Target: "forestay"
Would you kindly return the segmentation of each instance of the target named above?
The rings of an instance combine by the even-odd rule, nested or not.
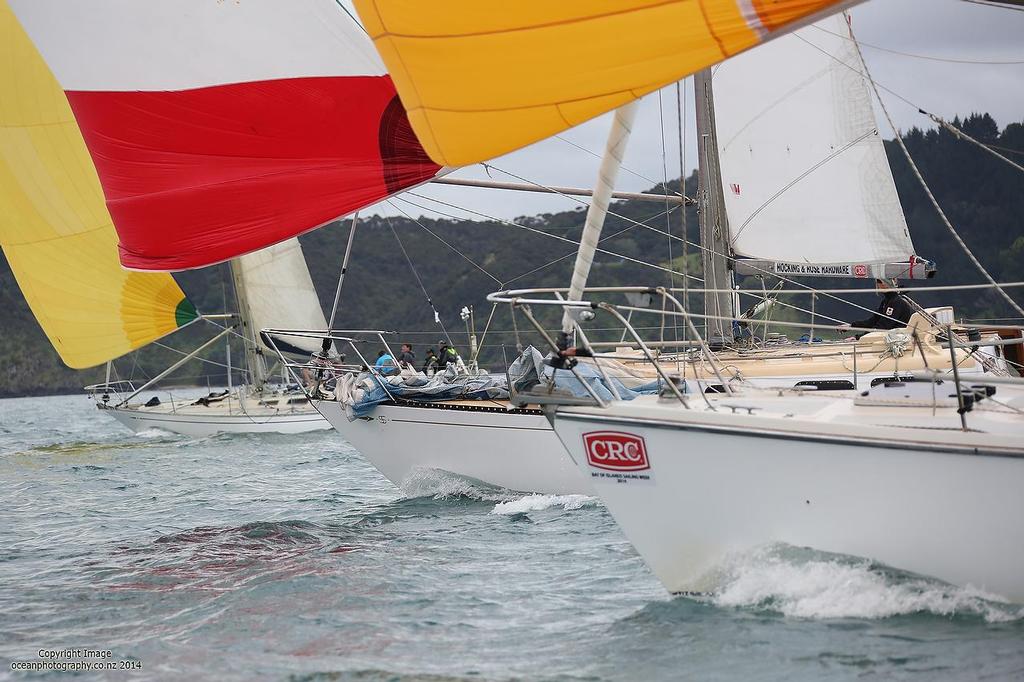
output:
[[[245,285],[241,289],[246,300],[241,305],[250,318],[248,322],[254,330],[273,328],[316,330],[328,328],[298,240],[293,238],[284,242],[238,258],[234,264]],[[274,347],[263,341],[267,349],[310,354],[320,348],[320,341],[295,337],[273,337]]]
[[[737,255],[794,263],[847,263],[870,264],[907,261],[914,251],[873,112],[868,85],[844,15],[836,15],[725,62],[714,71],[713,82],[721,171],[732,248]]]
[[[95,170],[63,91],[18,23],[5,0],[0,2],[0,245],[33,313],[64,363],[76,369],[98,365],[144,345],[197,318],[195,309],[169,274],[126,272],[118,262],[117,239]]]

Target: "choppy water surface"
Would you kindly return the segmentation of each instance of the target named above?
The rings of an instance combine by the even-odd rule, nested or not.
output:
[[[722,584],[715,597],[671,599],[651,576],[598,500],[581,496],[519,496],[475,488],[444,476],[427,476],[407,493],[394,488],[333,432],[293,436],[187,438],[158,433],[134,435],[95,411],[84,397],[0,400],[0,677],[23,678],[9,669],[11,660],[33,660],[41,648],[111,649],[114,658],[139,660],[143,671],[108,673],[108,677],[337,680],[580,680],[900,678],[945,679],[1024,678],[1024,610],[978,593],[872,566],[866,562],[791,548],[767,548],[722,567]]]

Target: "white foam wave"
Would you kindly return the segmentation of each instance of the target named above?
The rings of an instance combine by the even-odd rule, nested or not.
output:
[[[162,429],[158,427],[150,427],[135,433],[135,436],[142,439],[164,439],[177,437],[177,434],[167,430]]]
[[[722,570],[718,588],[712,599],[718,606],[766,608],[793,617],[814,619],[857,618],[876,619],[925,612],[944,616],[963,615],[979,616],[990,622],[1010,621],[1024,618],[1024,609],[1000,601],[999,597],[971,587],[960,588],[935,580],[883,571],[863,560],[857,561],[839,558],[788,558],[775,548],[736,557]]]
[[[438,500],[459,497],[466,497],[483,501],[492,501],[499,502],[511,499],[515,494],[509,491],[489,486],[483,483],[442,470],[422,468],[413,470],[409,476],[402,483],[401,488],[407,497],[432,497]]]
[[[545,510],[553,507],[560,506],[565,510],[574,510],[596,503],[597,498],[579,494],[553,495],[532,494],[516,499],[497,503],[490,514],[507,515]]]

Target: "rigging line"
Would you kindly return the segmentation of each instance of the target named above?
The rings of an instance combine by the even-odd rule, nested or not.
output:
[[[156,341],[151,344],[182,356],[187,356],[189,353],[179,350]],[[202,363],[210,364],[222,368],[229,368],[226,363],[222,363],[202,357],[196,356],[195,359]],[[240,369],[236,367],[229,367],[231,369]],[[199,377],[204,375],[195,375]]]
[[[679,130],[680,195],[685,196],[687,171],[686,165],[685,146],[687,135],[687,121],[685,117],[685,103],[686,89],[682,85],[682,81],[677,81],[676,86],[677,119]],[[688,284],[688,246],[687,242],[688,234],[687,216],[688,210],[684,204],[681,216],[683,243],[683,262],[682,266],[683,278],[683,300],[685,306],[689,307]],[[682,340],[688,340],[688,330],[686,325],[682,325]]]
[[[862,141],[878,133],[877,128],[867,131],[825,157],[792,180],[780,189],[747,217],[732,237],[733,244],[756,216],[795,185],[846,151],[854,147]]]
[[[1019,151],[1000,147],[986,145],[972,138],[962,131],[939,117],[932,114],[891,89],[871,79],[872,86],[875,91],[876,97],[879,97],[877,89],[880,88],[915,109],[923,115],[927,116],[937,124],[946,128],[955,135],[966,139],[1018,169],[1024,171],[1024,167],[994,151],[996,148],[1015,153],[1024,153]],[[829,57],[829,58],[861,75],[856,67],[849,65],[801,36],[794,34],[804,42],[815,49]],[[861,60],[864,65],[865,75],[868,71],[861,54]],[[846,38],[853,41],[857,45],[856,39]],[[899,132],[895,133],[899,138]]]
[[[335,0],[337,4],[342,10],[354,23],[357,26],[365,33],[363,34],[369,35],[365,28],[362,24],[349,10],[343,3],[341,0]]]
[[[871,80],[872,86],[876,91],[877,97],[877,89],[881,89],[916,110],[923,115],[931,117],[933,116],[921,107],[895,91],[876,81],[872,78]],[[835,56],[799,35],[794,33],[792,34],[808,45],[817,50],[839,64],[853,71],[859,76],[864,75],[854,66],[846,63]],[[989,152],[992,149],[1000,149],[1004,151],[1020,154],[1024,154],[1024,151],[1010,149],[993,145],[984,145],[980,142],[977,144],[985,146]],[[1009,163],[1016,165],[1014,162],[999,156]],[[851,40],[856,44],[856,39],[846,38],[847,40]],[[867,70],[865,62],[865,74]],[[967,135],[961,131],[961,134]],[[863,59],[861,55],[862,64]]]
[[[959,235],[942,209],[906,147],[899,132],[892,119],[885,104],[880,95],[868,68],[864,60],[857,42],[854,38],[854,44],[867,78],[879,103],[880,107],[895,135],[896,140],[907,161],[936,211],[951,234],[964,252],[985,278],[1018,313],[1024,316],[1024,311],[991,276]]]
[[[511,221],[489,215],[417,193],[409,190],[406,194],[479,216],[489,221],[513,227],[554,239],[579,246],[578,241],[550,233]],[[664,272],[670,271],[670,269],[634,258],[599,248],[598,252],[627,261]],[[455,219],[462,219],[412,202],[402,196],[402,200],[423,210],[431,211]],[[642,226],[660,233],[662,231],[650,227],[631,219],[626,219],[638,226]]]
[[[932,114],[923,110],[918,110],[923,114],[927,116],[932,120],[949,131],[959,139],[963,139],[975,145],[1007,163],[1019,171],[1024,172],[1024,167],[1017,163],[1000,154],[987,145],[979,141],[937,115]]]
[[[1000,2],[997,0],[962,0],[962,1],[983,6],[990,7],[996,9],[1018,11],[1024,11],[1024,7],[1011,6]]]
[[[818,311],[812,311],[776,298],[772,307],[776,305],[781,307],[790,309],[808,314],[812,320],[816,317],[823,318],[841,325],[846,322],[830,316]],[[771,308],[765,312],[765,321],[770,323]],[[747,322],[756,322],[753,318]]]
[[[746,262],[744,266],[756,271],[758,275],[765,275],[777,278],[781,281],[800,287],[805,293],[817,293],[839,302],[872,314],[876,314],[885,319],[899,322],[899,320],[880,313],[875,310],[832,294],[825,290],[818,289],[793,279],[757,266],[750,262]],[[711,249],[701,244],[687,241],[688,243],[701,251],[708,251],[714,253]],[[724,254],[718,254],[735,264],[739,259],[733,255]]]
[[[579,242],[510,221],[495,217],[420,194],[409,190],[406,194],[437,203],[480,216],[488,220],[530,231],[548,237],[571,243],[578,246]],[[814,288],[789,278],[749,264],[747,265],[763,274],[775,277],[790,284],[812,291]],[[598,248],[599,252],[666,272],[670,269],[604,250]],[[634,219],[609,210],[608,214],[619,218],[627,222],[664,235],[664,231],[639,222]],[[834,295],[827,295],[828,297],[858,309],[874,314],[876,311],[872,309]],[[542,187],[544,186],[505,170],[490,166],[495,169],[519,180]],[[673,235],[666,235],[675,239],[679,239],[695,247],[701,251],[710,251],[707,247]],[[457,218],[453,216],[410,202],[402,196],[402,200],[423,210],[432,210],[448,217]],[[551,190],[581,204],[586,204],[576,198]],[[734,256],[722,253],[723,257],[733,262],[737,260]],[[882,315],[887,319],[895,319]],[[698,278],[687,276],[702,281]]]
[[[566,143],[575,148],[598,159],[603,158],[602,155],[592,151],[560,135],[555,135],[554,138]],[[653,186],[658,186],[659,182],[640,173],[632,170],[623,165],[620,169],[626,172],[649,183]],[[665,192],[668,193],[668,188],[665,188]],[[677,196],[683,196],[681,193]]]
[[[901,292],[922,292],[961,291],[985,289],[993,289],[993,285],[987,283],[979,284],[946,285],[936,286],[901,286],[897,288]],[[844,294],[870,294],[883,293],[887,290],[872,288],[870,289],[784,289],[776,290],[775,293],[784,294],[805,294],[809,293],[824,294],[831,293]],[[701,293],[708,292],[723,293],[735,292],[752,296],[758,296],[762,293],[755,289],[693,289],[692,291]],[[1024,281],[1016,281],[1012,282],[1002,282],[996,285],[1005,288],[1024,287]]]
[[[997,145],[988,145],[989,147],[994,149],[998,149],[1002,151],[1011,153],[1024,155],[1024,150],[1013,149]]]
[[[668,260],[670,267],[674,266],[673,259],[671,224],[671,213],[669,209],[668,192],[667,151],[665,136],[664,108],[663,104],[662,91],[658,90],[659,119],[661,136],[661,147],[663,178],[662,186],[666,195],[665,202],[665,228],[668,235],[667,243],[668,255]],[[674,288],[676,283],[674,274],[669,273],[669,278],[670,288]],[[678,341],[679,337],[679,329],[678,325],[673,325],[674,340]]]
[[[489,330],[498,305],[496,302],[492,304],[492,309],[489,315],[483,331],[481,335],[479,343],[477,347],[477,356],[472,358],[473,362],[477,360],[484,346],[484,342],[486,341]]]
[[[904,52],[868,43],[862,41],[858,41],[862,47],[867,47],[872,49],[897,55],[932,61],[961,64],[992,65],[1015,65],[1024,64],[1024,60],[976,60],[949,58],[945,58]],[[845,36],[817,25],[812,24],[811,27],[817,30],[847,41],[851,40],[850,36]]]
[[[204,317],[202,319],[217,328],[227,331],[228,336],[233,336],[241,340],[244,345],[250,345],[255,347],[259,352],[263,352],[260,344],[254,342],[248,337],[236,330],[238,326],[237,324],[228,327],[208,318]]]
[[[507,225],[576,245],[580,245],[578,241],[552,234],[510,221],[502,219],[413,192],[409,190],[406,194],[454,208],[472,214],[480,216],[493,222]],[[809,291],[816,291],[813,287],[776,273],[748,264],[753,269],[758,271],[762,274],[771,276]],[[659,270],[665,271],[669,269],[598,248],[599,252]],[[823,294],[830,298],[860,310],[874,314],[875,310],[831,294]],[[609,214],[622,218],[629,223],[649,229],[660,234],[665,234],[660,230],[643,224],[633,219],[609,211]],[[454,219],[460,218],[409,201],[402,196],[402,200],[423,210],[433,211]],[[710,250],[704,245],[692,242],[686,238],[685,242],[701,251]],[[736,258],[732,255],[722,254],[727,259],[736,263]],[[526,180],[506,171],[501,171],[519,179]],[[688,278],[703,281],[699,278],[687,274]],[[882,315],[887,319],[894,319],[887,316]],[[682,239],[673,235],[673,238]]]
[[[442,331],[449,344],[454,345],[453,341],[443,323],[438,312],[433,303],[415,267],[395,229],[389,216],[384,216],[412,272],[424,295],[428,304],[434,313],[434,318],[436,323],[441,326]]]
[[[556,189],[535,182],[506,170],[491,166],[496,170],[526,183],[541,187],[567,199],[583,206],[589,206],[588,202],[582,200],[578,198],[560,192]],[[676,236],[654,227],[640,222],[634,219],[614,211],[609,207],[606,214],[655,232],[671,239],[682,241],[682,238]]]
[[[863,77],[865,75],[855,66],[847,63],[797,33],[793,33],[792,35],[811,47],[825,55],[833,61],[852,71],[859,76]],[[910,106],[920,111],[920,107],[903,96],[881,83],[872,80],[873,84]]]
[[[964,318],[964,322],[987,322],[1010,321],[1019,321],[1024,322],[1024,317],[1001,317],[997,318]]]
[[[481,272],[493,280],[500,286],[504,284],[497,278],[480,265],[446,241],[415,218],[414,218],[391,200],[386,202],[400,212],[408,219],[413,222],[454,252],[472,265]]]
[[[575,250],[568,253],[510,279],[501,284],[503,289],[509,284],[575,255]],[[629,225],[616,232],[606,235],[599,240],[599,243],[612,239],[628,231],[635,229],[637,225]],[[662,213],[647,219],[642,222],[657,220],[665,213]],[[694,276],[693,279],[703,283],[703,279]],[[673,206],[668,211],[674,211],[678,209],[678,206]],[[684,273],[684,283],[685,285],[689,276]]]

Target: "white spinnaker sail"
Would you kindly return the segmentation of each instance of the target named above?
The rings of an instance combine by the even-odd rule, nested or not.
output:
[[[724,193],[733,250],[739,255],[795,263],[877,263],[906,261],[914,251],[874,116],[867,82],[845,16],[841,13],[724,62],[714,72],[715,111]]]
[[[319,330],[326,329],[327,325],[298,240],[293,238],[275,245],[240,257],[235,261],[244,285],[242,289],[250,324],[257,334],[265,328]],[[287,337],[273,339],[280,349],[304,352],[317,351],[322,343],[318,340]]]

